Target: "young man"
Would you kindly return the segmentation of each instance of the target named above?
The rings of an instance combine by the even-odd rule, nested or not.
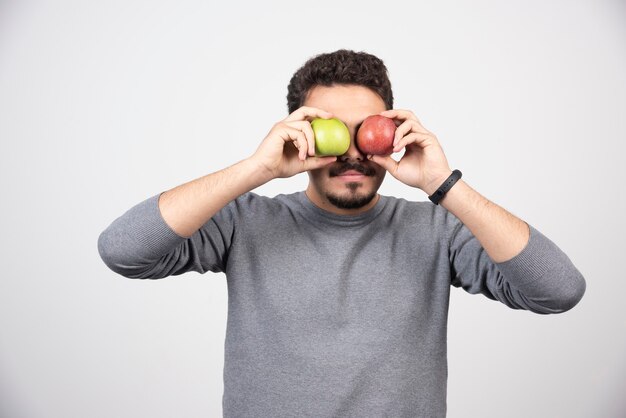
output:
[[[103,261],[114,271],[129,278],[156,279],[192,271],[226,273],[229,301],[225,351],[223,407],[224,417],[443,417],[446,412],[446,330],[450,285],[500,301],[510,307],[544,314],[564,312],[578,303],[585,290],[585,280],[566,255],[539,231],[483,197],[459,177],[438,203],[409,201],[377,193],[387,171],[395,178],[432,196],[453,174],[435,135],[424,128],[412,111],[393,109],[393,97],[385,65],[373,55],[345,50],[315,56],[296,72],[288,87],[289,116],[275,124],[255,152],[237,164],[150,197],[116,219],[99,237],[98,248]],[[360,122],[372,114],[382,114],[397,121],[394,151],[406,150],[401,159],[363,155],[354,144]],[[342,156],[315,158],[311,119],[336,117],[349,126],[351,146]],[[269,198],[250,191],[275,178],[293,176],[306,170],[310,179],[307,190]]]

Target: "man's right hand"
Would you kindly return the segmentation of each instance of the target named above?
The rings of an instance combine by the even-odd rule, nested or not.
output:
[[[320,168],[335,161],[337,157],[333,156],[321,157],[315,157],[315,138],[310,122],[317,117],[327,119],[334,116],[330,113],[317,108],[302,106],[293,112],[283,120],[275,124],[250,159],[255,161],[272,178],[287,178],[304,171]]]

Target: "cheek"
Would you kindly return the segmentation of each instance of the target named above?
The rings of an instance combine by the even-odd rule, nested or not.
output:
[[[384,177],[386,171],[383,167],[379,165],[375,165],[376,173],[375,177],[376,176],[378,178]]]
[[[308,171],[308,174],[311,181],[320,182],[327,180],[329,177],[329,170],[326,168],[320,168],[322,169],[312,170]]]
[[[383,181],[386,174],[386,170],[382,169],[376,175],[377,182],[379,185],[382,184]]]

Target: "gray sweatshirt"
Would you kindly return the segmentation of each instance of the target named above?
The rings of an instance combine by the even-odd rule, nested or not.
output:
[[[189,272],[225,272],[228,291],[228,314],[225,347],[223,417],[444,417],[446,413],[447,355],[447,321],[450,285],[497,300],[514,309],[524,309],[541,314],[560,313],[572,308],[583,296],[586,284],[582,275],[558,246],[529,224],[531,239],[519,255],[502,263],[493,263],[472,233],[451,212],[430,202],[415,202],[383,195],[372,209],[355,216],[338,215],[319,209],[303,191],[271,198],[248,192],[233,200],[189,238],[178,236],[164,221],[157,206],[160,193],[141,202],[113,221],[99,236],[98,249],[103,262],[113,271],[128,278],[157,279]]]

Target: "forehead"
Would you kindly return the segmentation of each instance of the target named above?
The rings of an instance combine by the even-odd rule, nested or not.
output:
[[[304,105],[318,108],[333,113],[333,115],[348,124],[356,124],[362,121],[366,117],[370,115],[379,113],[386,109],[383,99],[376,93],[372,90],[366,87],[357,85],[344,85],[336,84],[331,86],[323,86],[319,85],[312,88],[309,92],[304,102]]]

